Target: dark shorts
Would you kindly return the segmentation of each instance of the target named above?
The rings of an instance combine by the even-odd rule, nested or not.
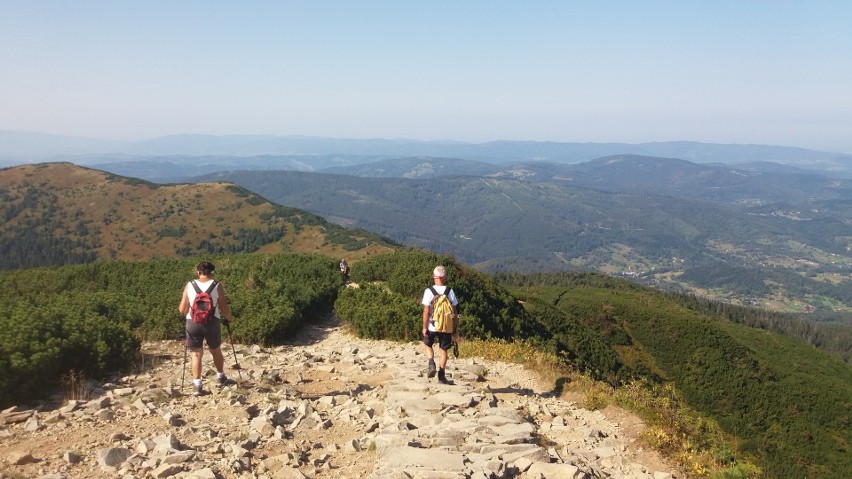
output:
[[[191,349],[198,349],[203,347],[203,342],[206,340],[209,349],[218,349],[221,345],[221,322],[219,318],[215,318],[213,321],[206,324],[200,324],[194,323],[189,319],[186,320],[186,327],[187,347]]]
[[[452,348],[452,333],[443,333],[428,331],[427,335],[423,337],[423,343],[431,348],[437,339],[439,347],[443,350],[447,351]]]

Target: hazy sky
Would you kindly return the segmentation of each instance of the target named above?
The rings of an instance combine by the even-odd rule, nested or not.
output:
[[[0,0],[0,128],[113,139],[140,139],[179,133],[304,135],[350,138],[400,138],[481,142],[501,139],[632,143],[675,140],[786,145],[852,153],[852,1],[687,1],[317,1],[75,1]]]

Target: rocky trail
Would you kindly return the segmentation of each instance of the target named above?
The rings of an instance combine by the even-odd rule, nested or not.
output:
[[[169,478],[370,478],[374,479],[505,478],[611,478],[664,479],[683,476],[654,452],[644,448],[636,438],[643,425],[636,418],[616,410],[590,411],[549,393],[550,387],[519,365],[468,358],[450,359],[446,375],[455,383],[448,386],[426,376],[426,358],[422,345],[358,339],[348,333],[332,320],[307,327],[287,345],[269,348],[236,344],[237,371],[231,343],[225,343],[227,374],[238,383],[218,388],[209,353],[204,358],[206,396],[191,397],[189,372],[182,389],[184,347],[179,341],[145,342],[139,372],[97,386],[82,400],[60,400],[34,408],[16,407],[0,412],[0,479],[120,478],[125,479]]]

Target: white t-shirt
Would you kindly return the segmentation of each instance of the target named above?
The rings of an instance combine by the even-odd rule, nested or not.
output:
[[[421,304],[424,306],[431,306],[434,296],[430,288],[426,288],[424,292]],[[451,288],[448,296],[451,303],[454,307],[458,305],[458,301],[454,292]],[[438,286],[437,284],[432,286],[439,294],[444,294],[448,286],[444,285]],[[435,326],[434,322],[431,318],[431,311],[430,314],[430,319],[428,323],[428,331],[435,331]]]
[[[191,319],[191,308],[197,294],[191,282],[188,282],[186,286],[190,308],[186,315],[186,319]],[[220,312],[218,306],[218,287],[213,289],[210,293],[215,308],[214,313],[214,317],[221,319]],[[196,283],[202,292],[207,290],[214,280],[210,280],[203,282],[195,280]]]

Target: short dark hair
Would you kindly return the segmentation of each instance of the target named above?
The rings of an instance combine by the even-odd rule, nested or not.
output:
[[[212,263],[207,261],[203,261],[197,265],[196,269],[198,273],[203,275],[208,276],[212,275],[215,271],[215,267]]]

